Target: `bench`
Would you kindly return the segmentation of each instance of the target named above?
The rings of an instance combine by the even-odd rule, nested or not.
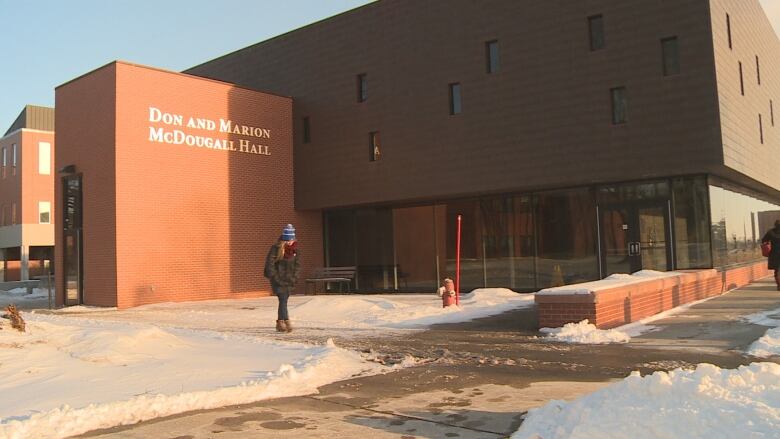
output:
[[[329,283],[339,283],[339,292],[343,292],[342,287],[343,283],[347,285],[347,289],[348,291],[354,278],[357,270],[357,266],[346,266],[342,267],[320,267],[315,269],[310,277],[305,280],[305,293],[308,294],[308,284],[314,284],[314,294],[316,294],[317,283],[325,283],[326,290]]]

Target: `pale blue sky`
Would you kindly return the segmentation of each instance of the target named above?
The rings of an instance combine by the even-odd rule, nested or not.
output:
[[[0,0],[0,55],[3,61],[0,67],[0,137],[7,130],[25,104],[54,105],[54,87],[91,70],[118,59],[179,71],[241,48],[370,2],[366,0],[210,0]]]
[[[53,105],[55,87],[73,78],[116,59],[124,60],[179,71],[235,50],[370,2],[366,0],[226,0],[218,1],[194,0],[0,0],[0,22],[2,29],[0,40],[0,53],[4,62],[0,68],[0,136],[8,128],[25,104]],[[776,30],[780,33],[780,0],[761,0]]]

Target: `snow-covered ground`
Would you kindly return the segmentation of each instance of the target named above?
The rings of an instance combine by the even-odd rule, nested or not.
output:
[[[754,363],[734,370],[723,369],[707,364],[699,365],[696,370],[679,369],[669,372],[659,372],[643,377],[635,372],[624,380],[570,402],[552,401],[539,409],[532,409],[518,431],[513,435],[512,439],[589,439],[594,438],[631,439],[746,438],[780,438],[780,365],[772,363]]]
[[[27,333],[19,333],[4,322],[0,335],[0,438],[63,437],[93,430],[199,409],[205,409],[277,397],[315,393],[318,386],[362,374],[380,373],[389,369],[364,359],[359,354],[339,348],[330,343],[318,346],[268,341],[253,337],[184,329],[164,329],[153,325],[110,322],[60,316],[26,314]]]
[[[534,305],[534,294],[519,294],[506,289],[491,289],[479,289],[461,296],[461,307],[442,308],[441,301],[436,294],[422,295],[344,295],[292,296],[289,300],[289,313],[296,330],[337,330],[341,337],[394,330],[422,329],[434,324],[463,322]],[[84,307],[66,308],[58,312],[91,318],[118,321],[148,322],[173,327],[202,329],[267,331],[275,325],[278,300],[274,296],[254,299],[152,304],[124,310]]]
[[[392,370],[356,353],[339,348],[331,342],[319,346],[273,340],[278,299],[269,297],[256,299],[157,304],[123,310],[74,306],[52,313],[24,313],[28,331],[20,334],[4,322],[0,331],[0,433],[0,438],[63,437],[93,430],[194,410],[280,397],[314,393],[319,386],[361,374],[381,373]],[[503,289],[481,289],[462,296],[461,307],[442,308],[437,295],[328,296],[292,296],[289,310],[298,332],[315,331],[343,335],[350,330],[385,334],[390,330],[418,330],[437,323],[461,322],[533,305],[533,294],[519,294]]]
[[[568,323],[559,328],[541,328],[539,332],[546,334],[546,338],[553,341],[572,343],[593,344],[625,343],[632,339],[630,335],[618,329],[601,330],[597,328],[586,319],[577,323]]]
[[[751,344],[746,351],[747,354],[757,357],[764,358],[775,356],[780,356],[780,309],[767,311],[753,314],[743,317],[743,320],[758,325],[766,326],[770,327],[763,336]]]

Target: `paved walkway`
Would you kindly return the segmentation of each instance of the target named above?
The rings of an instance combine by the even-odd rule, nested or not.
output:
[[[740,352],[768,329],[744,322],[738,317],[756,312],[780,308],[780,294],[770,282],[762,281],[693,307],[673,317],[652,323],[660,328],[623,345],[575,345],[551,343],[537,337],[534,310],[522,310],[464,324],[442,325],[407,338],[342,339],[335,342],[350,348],[380,352],[390,361],[410,353],[420,360],[420,365],[389,374],[355,379],[324,386],[317,395],[270,400],[248,405],[182,414],[133,425],[88,433],[82,437],[129,438],[211,438],[264,437],[285,438],[302,437],[443,438],[505,438],[519,427],[525,411],[553,399],[569,399],[591,392],[636,370],[648,373],[707,362],[731,369],[751,361]]]

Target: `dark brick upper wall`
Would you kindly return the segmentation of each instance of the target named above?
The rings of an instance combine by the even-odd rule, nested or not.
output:
[[[719,101],[724,164],[728,171],[750,177],[774,189],[775,197],[780,186],[780,158],[777,154],[780,142],[780,43],[758,0],[711,0],[711,12]],[[731,23],[732,45],[728,44],[727,14]],[[742,68],[744,96],[740,88],[739,65],[741,61]],[[769,101],[773,101],[775,122],[773,127]],[[758,83],[756,55],[759,59],[761,83]],[[763,145],[761,141],[759,113],[763,123]]]
[[[720,143],[718,105],[708,1],[699,0],[657,1],[591,0],[587,1],[449,0],[384,0],[249,47],[188,70],[192,73],[294,97],[296,207],[305,209],[449,197],[490,192],[525,190],[691,173],[716,172],[723,168],[723,150]],[[679,37],[682,74],[669,77],[662,76],[660,39],[671,36]],[[609,89],[625,85],[629,101],[628,124],[612,126]],[[587,16],[604,14],[607,48],[594,52],[589,51]],[[496,38],[500,43],[501,67],[497,74],[486,74],[485,42]],[[463,113],[453,117],[448,114],[448,83],[462,83]],[[378,162],[369,162],[368,132],[380,131],[384,157]],[[356,74],[368,75],[368,101],[356,102]],[[302,119],[310,116],[312,142],[302,145]]]

